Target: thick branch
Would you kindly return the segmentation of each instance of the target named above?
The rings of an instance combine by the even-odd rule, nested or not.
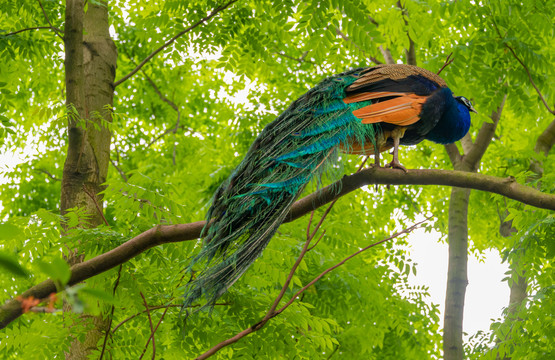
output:
[[[321,206],[364,186],[374,184],[409,185],[437,185],[452,186],[492,192],[540,208],[555,210],[555,195],[543,193],[533,188],[517,183],[512,177],[503,178],[467,172],[446,170],[408,170],[406,173],[398,169],[368,168],[358,173],[344,177],[339,181],[316,192],[296,202],[286,218],[285,222],[290,222]],[[198,239],[206,221],[199,221],[194,223],[175,225],[157,226],[141,234],[112,250],[87,261],[71,266],[72,275],[67,285],[70,286],[106,271],[116,266],[126,262],[150,248],[163,244]],[[6,302],[0,309],[0,330],[22,314],[20,301],[13,299]],[[37,298],[43,298],[54,292],[58,291],[53,281],[47,280],[33,287],[21,294],[23,298],[33,296]]]
[[[386,64],[396,64],[395,60],[393,58],[389,49],[385,49],[384,47],[380,45],[379,48],[385,60]]]
[[[447,151],[449,157],[452,164],[458,163],[462,157],[457,146],[453,143],[444,146],[446,151]]]
[[[225,9],[237,1],[238,0],[232,0],[223,5],[216,8],[208,15],[203,18],[187,28],[180,32],[169,40],[163,45],[159,48],[155,50],[149,55],[134,69],[130,73],[126,75],[122,78],[114,83],[114,87],[118,87],[117,86],[131,77],[136,73],[151,59],[157,54],[171,44],[180,37],[186,33],[194,29],[203,23],[207,22],[209,20],[221,11]]]
[[[507,96],[505,94],[502,100],[496,111],[493,112],[491,116],[492,123],[483,123],[481,128],[478,133],[476,140],[467,155],[465,155],[463,161],[472,169],[476,169],[478,166],[494,135],[497,125],[500,119],[501,115]]]
[[[553,120],[538,138],[534,149],[536,153],[541,153],[546,156],[550,150],[555,144],[555,120]]]

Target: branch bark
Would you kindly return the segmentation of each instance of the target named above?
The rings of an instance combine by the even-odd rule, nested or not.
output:
[[[533,188],[518,184],[514,178],[499,178],[492,176],[460,171],[444,170],[407,170],[406,173],[398,169],[376,168],[372,167],[350,176],[344,176],[341,180],[299,200],[292,207],[284,222],[290,222],[321,206],[364,186],[376,184],[407,185],[438,185],[462,187],[491,192],[534,206],[547,209],[555,210],[555,195],[543,193]],[[157,226],[141,234],[112,250],[84,262],[71,266],[72,274],[67,286],[71,286],[115,267],[151,248],[162,244],[194,240],[198,238],[206,222],[200,221],[188,224]],[[0,309],[0,329],[6,326],[22,314],[21,304],[17,299],[10,299]],[[24,298],[32,296],[36,298],[43,298],[54,292],[58,291],[53,281],[47,280],[20,294]]]
[[[196,358],[195,360],[205,360],[213,355],[223,348],[236,342],[246,336],[261,329],[268,321],[282,313],[288,307],[305,291],[330,272],[341,266],[354,257],[367,250],[378,245],[391,240],[403,234],[411,232],[421,224],[430,219],[426,219],[390,236],[387,238],[369,245],[348,256],[338,263],[322,272],[306,285],[296,292],[289,300],[289,301],[278,310],[275,309],[282,298],[288,285],[287,281],[284,285],[280,294],[265,317],[262,320],[238,333],[234,336],[216,345]],[[290,281],[295,272],[297,267],[304,256],[309,251],[308,247],[314,236],[309,236],[298,258],[289,275],[288,280]]]

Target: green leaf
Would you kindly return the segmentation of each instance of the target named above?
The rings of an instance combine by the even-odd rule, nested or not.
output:
[[[16,226],[12,224],[6,223],[2,223],[4,224],[0,224],[0,240],[14,240],[14,239],[22,237],[24,234],[23,230]]]
[[[36,263],[39,269],[53,280],[60,281],[63,287],[69,281],[71,274],[70,268],[66,261],[61,258],[54,258],[49,262],[42,261],[37,259]]]
[[[13,275],[23,277],[28,277],[29,275],[28,271],[20,265],[16,257],[4,252],[0,252],[0,267],[7,271]]]
[[[117,302],[113,295],[107,291],[102,290],[88,287],[84,287],[79,289],[79,293],[82,293],[90,296],[99,300],[101,300],[109,304],[116,304]]]

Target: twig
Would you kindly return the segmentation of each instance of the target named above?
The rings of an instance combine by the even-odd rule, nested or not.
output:
[[[174,130],[174,128],[173,126],[167,129],[150,142],[147,146],[148,147],[152,146],[153,144],[166,135]]]
[[[63,41],[64,41],[64,37],[60,34],[59,30],[53,26],[42,4],[41,0],[37,0],[40,6],[46,20],[50,26],[50,28],[54,30],[56,35]]]
[[[34,170],[45,174],[53,180],[56,181],[60,181],[62,180],[56,177],[47,170],[46,169],[38,168]]]
[[[59,31],[59,29],[50,27],[51,26],[36,26],[38,27],[33,27],[21,29],[16,31],[4,34],[0,34],[0,36],[9,36],[17,34],[23,32],[27,31],[44,29],[57,30]]]
[[[96,196],[89,191],[86,187],[84,183],[83,185],[83,190],[91,199],[94,203],[96,207],[98,212],[101,216],[106,226],[110,226],[101,209],[100,206],[97,201]]]
[[[113,159],[110,159],[111,164],[113,165],[116,170],[117,170],[121,177],[124,182],[128,182],[128,178],[125,173],[125,172],[122,171],[120,167],[117,166]]]
[[[177,133],[177,131],[179,127],[180,123],[181,112],[180,111],[178,107],[177,112],[177,118],[175,126],[173,130],[174,135],[178,134]],[[176,151],[177,143],[175,140],[175,136],[174,137],[174,144],[173,151],[172,160],[174,167],[176,164]]]
[[[520,64],[524,69],[527,75],[532,86],[533,86],[540,98],[546,108],[551,114],[555,115],[555,110],[552,110],[547,103],[543,95],[539,89],[536,85],[533,79],[530,71],[523,61],[519,58],[514,49],[505,42],[504,41],[504,46],[510,51],[513,56]],[[504,38],[499,29],[493,17],[493,14],[491,14],[492,18],[492,23],[499,37],[503,40]]]
[[[116,330],[127,322],[135,318],[136,317],[146,313],[147,310],[144,310],[134,314],[123,320],[111,330],[112,335],[114,334]],[[152,311],[161,309],[172,308],[180,308],[184,307],[180,304],[167,304],[165,305],[149,306],[149,310]],[[226,306],[230,305],[230,303],[215,303],[214,306]],[[197,304],[189,306],[192,308],[193,307],[197,307],[201,306]],[[175,300],[175,298],[170,300],[171,301]],[[33,307],[31,311],[34,309]]]
[[[162,46],[155,50],[149,55],[134,69],[129,73],[119,80],[114,83],[114,88],[131,77],[136,73],[151,59],[157,54],[171,44],[180,37],[186,33],[194,29],[203,23],[209,20],[221,11],[225,9],[237,1],[238,0],[231,0],[225,4],[215,8],[211,13],[187,28],[177,34],[165,43]]]
[[[259,322],[228,339],[218,344],[203,354],[196,358],[196,360],[201,360],[206,359],[214,354],[224,347],[236,342],[242,338],[262,328],[267,322],[267,321],[283,312],[288,307],[296,300],[298,296],[328,273],[339,267],[354,257],[367,250],[378,245],[391,240],[401,235],[412,231],[422,223],[429,220],[429,217],[401,231],[394,234],[387,238],[372,244],[352,254],[333,266],[325,270],[310,282],[294,294],[284,306],[278,310],[274,311],[269,318],[268,314]]]
[[[113,320],[114,313],[115,309],[115,305],[112,305],[111,309],[110,318],[106,332],[104,339],[102,348],[101,353],[98,360],[102,360],[106,347],[108,338],[113,332],[110,331]],[[122,268],[123,265],[120,265],[118,270],[118,274],[113,290],[113,295],[115,295],[118,286],[120,281]]]
[[[141,71],[156,93],[160,98],[163,101],[170,105],[175,111],[179,112],[179,107],[172,101],[164,95],[161,92],[158,87],[154,82],[142,68]]]
[[[141,69],[142,72],[149,83],[150,83],[154,90],[160,98],[163,101],[170,105],[177,113],[177,119],[175,124],[172,129],[170,128],[156,138],[150,143],[149,143],[147,147],[150,147],[151,145],[162,137],[171,132],[175,135],[179,129],[180,123],[181,113],[179,107],[172,101],[164,95],[161,92],[157,86],[151,78],[147,75],[145,71]],[[174,167],[176,164],[176,148],[177,144],[174,140],[173,154],[172,159]]]
[[[439,70],[437,73],[438,76],[448,65],[449,65],[454,61],[454,57],[452,58],[453,53],[451,52],[446,59],[444,64],[443,65]]]
[[[142,297],[143,301],[147,314],[151,331],[151,335],[148,340],[139,359],[139,360],[142,359],[147,349],[151,338],[152,340],[152,346],[153,348],[152,359],[155,359],[156,348],[155,347],[155,335],[154,337],[155,330],[154,330],[151,316],[147,301],[142,292],[139,292],[141,297]],[[167,312],[167,307],[166,310]]]
[[[308,252],[315,248],[323,237],[325,235],[326,231],[324,228],[323,232],[322,232],[317,240],[314,245],[309,248],[308,248],[307,252]]]
[[[504,46],[509,49],[515,59],[519,62],[526,72],[530,82],[536,91],[546,108],[551,114],[555,115],[555,110],[551,109],[547,103],[543,95],[535,83],[528,68],[522,60],[518,57],[516,53],[512,47],[505,43]]]
[[[303,53],[303,54],[301,57],[297,58],[294,57],[286,54],[282,51],[276,51],[278,52],[274,52],[274,54],[284,58],[290,59],[296,61],[300,63],[309,63],[315,65],[319,65],[312,61],[308,60],[305,59],[305,58],[308,53],[308,52]]]

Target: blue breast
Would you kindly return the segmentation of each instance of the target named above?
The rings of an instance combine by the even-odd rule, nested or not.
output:
[[[427,139],[440,144],[447,144],[455,142],[459,140],[466,135],[470,127],[470,114],[468,108],[451,96],[448,102],[444,105],[446,108],[442,116],[435,127],[426,135],[426,139]]]

